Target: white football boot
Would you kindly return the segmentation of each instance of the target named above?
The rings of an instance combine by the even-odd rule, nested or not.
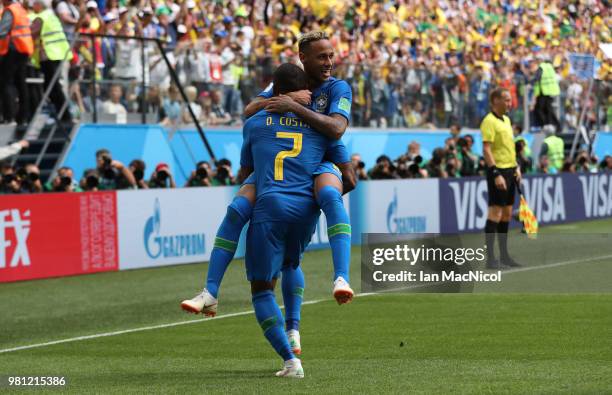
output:
[[[301,350],[300,335],[298,330],[292,329],[287,332],[287,335],[292,351],[295,355],[301,355]]]
[[[201,313],[208,317],[214,317],[217,313],[217,306],[218,302],[216,298],[211,295],[207,289],[204,289],[202,292],[191,299],[185,300],[181,302],[181,308],[186,311],[192,313],[197,314]]]
[[[284,366],[282,370],[275,373],[276,377],[299,378],[304,378],[304,371],[300,359],[294,358],[284,362]]]
[[[353,299],[354,293],[349,284],[344,278],[340,276],[334,282],[333,295],[339,305],[350,303]]]

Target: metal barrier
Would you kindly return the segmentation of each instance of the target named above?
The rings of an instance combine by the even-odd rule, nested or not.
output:
[[[169,60],[161,40],[143,37],[85,33],[76,33],[70,43],[70,48],[47,87],[27,129],[25,137],[32,140],[39,138],[48,118],[45,107],[50,97],[52,88],[61,78],[67,67],[66,60],[71,51],[84,60],[76,68],[78,76],[69,79],[68,84],[76,84],[80,96],[80,87],[85,83],[91,87],[91,93],[89,99],[91,103],[91,119],[87,120],[97,124],[101,117],[98,110],[98,86],[109,82],[131,84],[136,81],[140,83],[140,105],[139,114],[140,122],[145,124],[151,121],[147,116],[147,109],[146,96],[147,88],[157,86],[152,84],[147,85],[146,77],[149,73],[146,54],[147,44],[153,45],[158,51],[166,66],[173,85],[177,88],[193,123],[211,159],[215,160],[214,152],[206,137],[205,133],[191,106],[174,68]],[[116,44],[120,42],[138,42],[140,49],[141,74],[139,79],[104,80],[98,76],[98,60],[97,40],[111,40]],[[66,111],[69,111],[70,98],[68,96],[64,106],[56,111],[55,115],[56,121],[46,136],[44,144],[36,160],[37,166],[41,163],[49,146],[61,124],[60,120]],[[82,49],[87,43],[90,47],[88,53]],[[84,78],[85,72],[89,72],[89,79]],[[65,138],[69,140],[67,132]],[[91,59],[86,59],[89,55]]]

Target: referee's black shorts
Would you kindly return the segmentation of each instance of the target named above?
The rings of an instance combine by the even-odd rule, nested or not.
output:
[[[497,188],[495,184],[495,178],[490,170],[487,173],[488,199],[488,206],[506,206],[513,205],[515,201],[516,183],[515,175],[516,167],[505,169],[498,169],[500,174],[502,175],[505,180],[507,189],[505,191]]]

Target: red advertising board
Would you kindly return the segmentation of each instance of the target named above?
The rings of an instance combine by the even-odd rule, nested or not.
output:
[[[118,270],[117,215],[116,192],[95,192],[89,193],[10,195],[0,196],[0,283],[5,282]]]

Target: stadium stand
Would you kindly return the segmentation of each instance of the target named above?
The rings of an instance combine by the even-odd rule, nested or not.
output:
[[[69,118],[83,122],[160,124],[172,129],[196,119],[204,127],[242,124],[242,107],[267,86],[275,66],[283,62],[299,62],[295,47],[300,33],[321,28],[329,34],[336,51],[335,77],[346,79],[353,88],[352,126],[419,128],[477,127],[488,108],[488,92],[495,86],[507,87],[512,94],[512,122],[528,130],[533,126],[534,87],[541,62],[551,62],[562,88],[553,105],[564,132],[575,132],[583,108],[587,131],[611,130],[611,60],[605,57],[601,45],[610,42],[611,17],[607,1],[556,1],[545,4],[532,1],[505,1],[483,2],[434,1],[423,4],[414,0],[381,2],[363,1],[237,1],[199,2],[191,0],[164,1],[73,0],[44,2],[58,16],[67,39],[72,43],[71,59],[60,75],[67,95]],[[370,178],[405,178],[423,176],[455,177],[482,173],[480,159],[469,152],[470,142],[455,136],[436,151],[433,160],[426,158],[417,164],[408,154],[389,161],[389,168],[381,172],[379,163],[366,163]],[[53,105],[43,104],[30,125],[37,123],[41,132],[34,135],[29,148],[11,162],[14,169],[33,162],[40,168],[41,177],[47,179],[67,148],[72,123],[55,125]],[[589,93],[588,83],[572,74],[568,55],[573,52],[595,55],[597,79]],[[581,152],[562,166],[567,171],[591,171],[605,167],[609,159]],[[41,95],[41,72],[32,67],[27,71],[32,109]],[[549,172],[545,158],[524,159],[524,165],[536,171]],[[12,127],[12,118],[3,110],[0,121]],[[22,4],[34,20],[34,1]],[[160,40],[164,46],[158,47],[155,42],[125,39],[133,37]],[[566,135],[566,158],[573,135]],[[4,96],[3,103],[15,101],[16,95]],[[14,140],[20,139],[24,128],[17,128]],[[34,55],[40,50],[40,42],[35,42]],[[173,82],[172,69],[176,74],[179,84]],[[165,67],[166,58],[173,68]]]

